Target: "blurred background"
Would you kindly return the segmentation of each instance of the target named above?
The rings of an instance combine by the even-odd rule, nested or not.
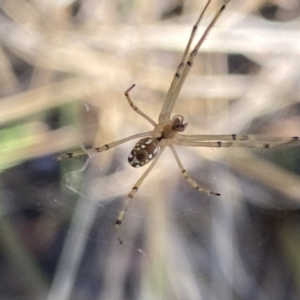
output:
[[[188,39],[193,25],[206,2],[201,0],[62,0],[58,1],[26,0],[0,0],[0,186],[0,300],[158,299],[244,299],[300,299],[300,293],[300,177],[299,148],[282,147],[278,150],[209,149],[178,147],[178,152],[183,164],[193,178],[204,186],[221,193],[221,197],[209,197],[196,191],[182,178],[171,152],[167,149],[132,201],[121,228],[122,246],[117,241],[114,225],[125,197],[146,168],[136,169],[129,166],[127,158],[136,141],[132,141],[100,154],[70,159],[57,162],[54,156],[59,153],[98,146],[141,132],[152,130],[151,126],[130,108],[123,92],[135,82],[136,86],[130,93],[134,103],[156,121],[167,91]],[[300,136],[299,80],[300,76],[300,5],[298,0],[232,0],[201,48],[173,112],[182,114],[189,124],[186,134],[221,134],[244,133],[277,136]],[[198,38],[223,2],[213,0],[197,33]]]

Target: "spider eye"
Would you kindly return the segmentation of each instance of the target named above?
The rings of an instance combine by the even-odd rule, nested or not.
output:
[[[128,161],[131,166],[137,168],[143,166],[153,160],[157,153],[159,148],[158,142],[156,139],[150,138],[144,138],[137,142],[130,154],[128,158]]]

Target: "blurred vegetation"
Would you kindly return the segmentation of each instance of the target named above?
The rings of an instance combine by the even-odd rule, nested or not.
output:
[[[133,200],[122,225],[123,246],[118,244],[114,229],[114,224],[124,198],[143,171],[131,168],[126,161],[134,142],[97,155],[57,162],[54,155],[61,152],[102,145],[152,128],[131,110],[123,94],[131,84],[137,83],[131,97],[136,105],[154,119],[158,117],[167,90],[188,39],[192,26],[206,1],[186,0],[143,1],[137,0],[94,0],[76,1],[0,0],[0,187],[0,298],[5,300],[60,299],[223,299],[300,299],[299,262],[298,258],[300,190],[299,148],[283,148],[277,151],[248,151],[237,149],[178,149],[182,162],[194,179],[223,195],[217,199],[195,192],[182,178],[173,158],[167,151]],[[189,123],[187,134],[222,134],[237,133],[266,134],[274,136],[300,136],[299,77],[299,34],[300,3],[294,0],[232,0],[206,40],[187,79],[174,113],[181,113]],[[196,37],[201,33],[223,1],[213,0]]]

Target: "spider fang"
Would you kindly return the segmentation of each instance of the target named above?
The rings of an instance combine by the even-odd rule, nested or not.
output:
[[[188,125],[188,123],[183,123],[184,121],[184,117],[181,115],[176,115],[172,117],[172,130],[179,132],[183,132],[186,128]]]

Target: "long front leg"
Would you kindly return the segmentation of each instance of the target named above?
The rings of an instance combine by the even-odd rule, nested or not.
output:
[[[284,142],[261,141],[258,140],[254,141],[213,141],[209,142],[201,141],[197,142],[191,141],[187,141],[175,142],[174,144],[178,146],[203,147],[216,148],[227,148],[231,147],[242,148],[246,148],[267,149],[278,149],[282,147],[293,146],[295,146],[300,145],[300,143],[299,139],[294,140],[292,139]]]
[[[284,143],[288,143],[292,141],[295,142],[299,140],[300,140],[298,136],[290,137],[282,137],[263,135],[253,135],[239,134],[217,135],[190,135],[178,134],[178,140],[181,141],[197,142],[212,141],[244,141],[251,142],[251,141],[255,142],[255,141],[268,143],[270,142],[275,143],[273,142]]]
[[[208,0],[198,19],[193,27],[188,43],[186,47],[182,58],[180,64],[179,64],[175,73],[171,84],[165,99],[163,107],[160,114],[159,121],[162,121],[164,117],[168,115],[169,108],[171,104],[172,101],[177,101],[171,97],[181,77],[182,71],[186,63],[186,60],[190,50],[191,45],[193,41],[200,22],[211,1],[212,0]]]
[[[193,62],[200,48],[207,36],[210,31],[221,15],[229,1],[227,1],[227,3],[221,6],[221,7],[214,17],[213,19],[194,48],[188,58],[187,62],[183,68],[180,80],[176,86],[175,90],[174,90],[170,96],[171,99],[172,97],[172,101],[169,106],[167,111],[166,112],[167,115],[170,116],[182,87],[189,73],[192,66],[193,66]]]
[[[219,18],[222,13],[225,9],[227,4],[228,4],[229,0],[227,0],[226,4],[222,5],[207,28],[198,42],[195,47],[190,54],[186,62],[181,62],[176,72],[170,89],[167,94],[163,108],[160,115],[159,120],[169,119],[182,87],[189,72],[193,64],[194,59],[197,54],[199,49],[212,28]],[[189,43],[188,42],[188,47],[190,47],[191,42],[194,37],[194,30],[196,31],[198,23],[199,23],[202,17],[204,12],[209,4],[209,0],[193,29]],[[189,49],[187,48],[184,54],[186,56]]]

